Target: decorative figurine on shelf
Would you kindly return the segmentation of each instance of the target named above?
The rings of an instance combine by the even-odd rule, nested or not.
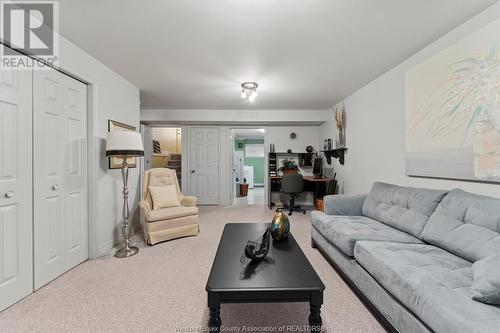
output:
[[[282,209],[278,209],[272,221],[270,229],[271,230],[271,234],[274,240],[278,242],[284,241],[288,239],[289,234],[290,230],[290,223],[288,217],[283,213]]]
[[[257,239],[253,241],[248,241],[243,254],[240,258],[240,262],[243,269],[247,267],[250,262],[258,262],[264,259],[269,251],[270,243],[270,239],[271,231],[268,227],[265,232],[262,236]]]
[[[332,148],[332,140],[330,137],[328,140],[328,150],[332,150],[333,146]]]

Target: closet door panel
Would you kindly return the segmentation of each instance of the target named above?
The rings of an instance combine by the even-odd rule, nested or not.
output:
[[[67,232],[64,217],[65,204],[63,183],[64,157],[64,142],[67,132],[64,122],[64,75],[54,70],[39,70],[34,72],[33,94],[34,146],[34,245],[35,290],[61,274],[66,270],[67,264],[64,253],[65,251],[64,236]]]
[[[30,70],[0,70],[0,311],[11,305],[32,292],[33,288],[32,229],[32,197],[31,192],[32,180],[31,171],[32,157],[32,74]]]
[[[87,98],[87,87],[85,84],[66,76],[65,80],[64,97],[65,122],[68,130],[68,136],[65,142],[66,161],[64,178],[66,197],[66,205],[65,220],[70,228],[68,231],[66,239],[67,245],[68,269],[77,265],[88,258],[88,235],[87,212],[87,193],[86,189],[87,177],[86,167],[87,163],[86,156],[87,145],[86,134]]]

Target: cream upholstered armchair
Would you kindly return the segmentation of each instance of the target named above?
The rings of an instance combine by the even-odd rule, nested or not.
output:
[[[143,200],[139,203],[144,217],[144,237],[146,243],[152,245],[159,242],[181,237],[197,235],[199,233],[198,214],[198,209],[196,205],[197,198],[192,196],[183,196],[180,190],[175,170],[164,168],[153,168],[145,172],[143,191]],[[169,185],[176,185],[172,192],[173,196],[177,195],[177,202],[174,198],[165,198],[171,201],[171,199],[178,205],[161,208],[154,207],[153,199],[151,194],[150,187],[164,187]]]

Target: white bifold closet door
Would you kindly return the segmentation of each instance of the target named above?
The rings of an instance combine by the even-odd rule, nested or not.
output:
[[[11,305],[32,292],[33,288],[33,264],[32,255],[33,251],[32,228],[32,72],[28,70],[6,70],[0,69],[0,212],[0,311]]]
[[[33,140],[34,158],[33,163],[34,207],[34,289],[39,288],[88,258],[87,195],[87,145],[86,136],[87,98],[87,86],[79,81],[53,69],[39,70],[33,72]]]

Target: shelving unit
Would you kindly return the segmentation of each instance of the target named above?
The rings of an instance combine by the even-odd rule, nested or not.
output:
[[[339,163],[342,165],[344,165],[345,161],[345,151],[347,151],[347,148],[335,148],[337,149],[325,150],[320,151],[323,152],[326,158],[328,164],[331,164],[331,158],[333,157],[339,159]]]

